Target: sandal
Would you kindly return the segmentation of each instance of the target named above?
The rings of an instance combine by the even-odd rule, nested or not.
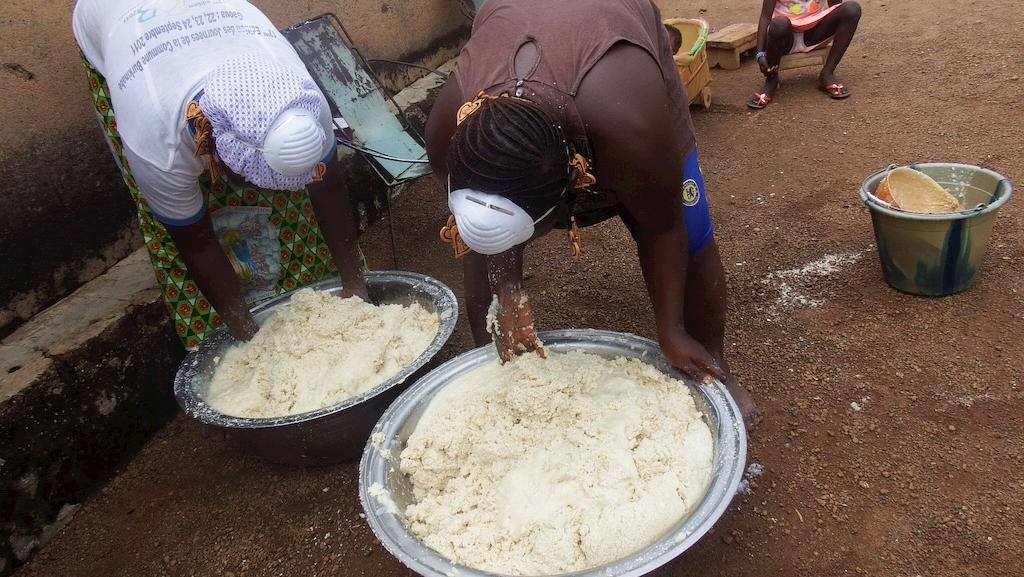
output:
[[[843,99],[850,96],[849,90],[841,83],[836,82],[838,83],[827,84],[829,85],[819,84],[819,89],[829,95],[833,99]]]
[[[747,106],[753,109],[758,109],[756,110],[764,109],[772,100],[772,96],[767,94],[768,93],[755,92],[751,100],[747,101]]]

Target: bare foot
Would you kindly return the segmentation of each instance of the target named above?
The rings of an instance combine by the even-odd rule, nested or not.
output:
[[[748,391],[739,384],[721,350],[717,349],[712,352],[715,359],[725,373],[726,378],[722,380],[731,396],[738,406],[747,431],[752,432],[759,426],[763,419],[763,414]]]
[[[725,382],[727,389],[739,407],[746,428],[748,432],[752,432],[759,426],[763,419],[763,414],[748,391],[740,385],[731,374]]]

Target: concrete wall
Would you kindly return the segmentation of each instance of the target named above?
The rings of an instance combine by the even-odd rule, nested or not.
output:
[[[8,0],[0,4],[0,63],[21,66],[0,68],[0,104],[7,120],[0,124],[0,208],[0,336],[7,334],[28,318],[110,267],[139,245],[131,203],[97,125],[70,25],[70,16],[74,1]],[[367,0],[329,1],[253,0],[279,28],[325,12],[336,12],[366,57],[409,60],[436,67],[453,56],[468,33],[468,23],[460,11],[459,0]],[[404,86],[410,79],[406,72],[392,73],[382,69],[385,82],[394,87]]]

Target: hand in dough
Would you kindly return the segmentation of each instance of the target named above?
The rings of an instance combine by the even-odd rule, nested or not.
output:
[[[533,312],[522,284],[523,274],[524,245],[519,245],[501,253],[487,257],[487,271],[489,284],[496,297],[496,302],[491,305],[497,308],[493,312],[493,319],[488,319],[488,329],[493,337],[500,357],[503,363],[521,354],[532,351],[546,358],[543,346],[536,333]]]
[[[533,312],[525,291],[517,284],[500,289],[497,296],[497,304],[492,331],[501,362],[506,362],[518,355],[528,352],[535,352],[543,358],[547,358],[542,344],[537,335]]]
[[[357,297],[366,302],[370,302],[368,295],[368,289],[365,279],[362,274],[359,274],[356,282],[347,283],[343,283],[343,287],[340,295],[342,298]]]

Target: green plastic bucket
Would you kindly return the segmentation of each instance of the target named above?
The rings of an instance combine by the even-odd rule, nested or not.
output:
[[[993,171],[971,165],[947,163],[923,163],[909,166],[930,176],[968,208],[962,212],[938,214],[912,213],[896,209],[873,196],[880,182],[893,167],[886,168],[871,175],[863,183],[860,190],[861,199],[870,210],[884,279],[894,288],[910,294],[926,296],[943,296],[963,291],[971,285],[981,265],[998,209],[1011,197],[1013,187],[1004,176]]]

